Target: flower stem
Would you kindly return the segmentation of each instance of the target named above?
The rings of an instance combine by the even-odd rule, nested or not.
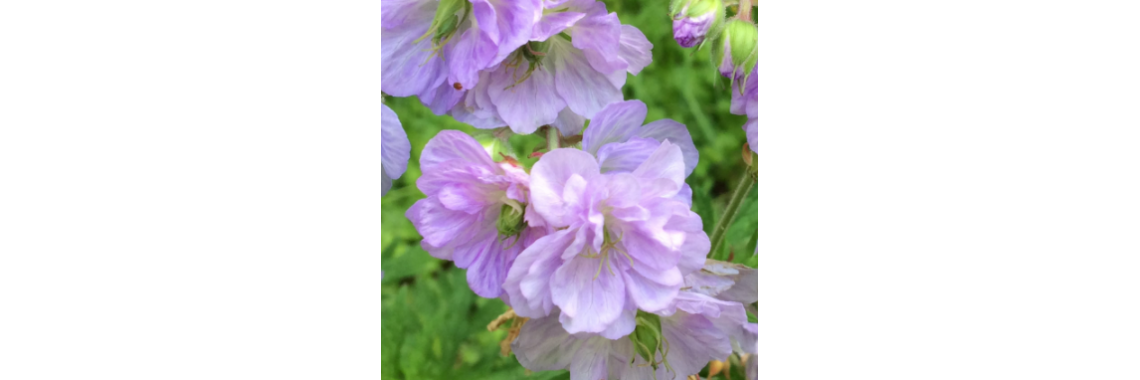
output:
[[[751,21],[752,1],[750,0],[740,0],[738,8],[737,18],[747,21]]]
[[[547,126],[547,152],[549,152],[559,148],[560,134],[557,128],[551,126]]]
[[[755,181],[749,170],[745,170],[733,193],[733,194],[725,211],[718,223],[714,228],[711,240],[712,247],[709,254],[715,259],[720,260],[726,259],[727,255],[722,255],[718,252],[723,244],[727,230],[736,217],[742,205],[744,200],[750,192]]]

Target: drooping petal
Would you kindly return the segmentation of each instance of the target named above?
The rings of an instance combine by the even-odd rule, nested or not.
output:
[[[579,340],[570,336],[558,321],[557,315],[543,318],[532,318],[522,328],[518,337],[511,345],[517,359],[522,366],[532,371],[545,371],[567,369],[574,358],[577,350],[581,345],[576,342]]]
[[[488,67],[495,58],[499,48],[485,31],[478,28],[469,28],[460,35],[453,37],[453,41],[446,46],[444,57],[449,69],[448,78],[449,87],[452,87],[452,91],[473,88],[478,84],[480,71]]]
[[[548,68],[552,66],[554,70],[556,91],[571,110],[578,114],[591,119],[607,105],[622,100],[621,90],[615,86],[605,74],[599,72],[590,66],[581,50],[575,48],[568,42],[560,38],[550,38],[550,48],[544,61]]]
[[[637,137],[650,138],[659,141],[668,141],[680,148],[684,160],[685,174],[686,179],[691,174],[699,162],[699,153],[686,126],[671,119],[662,119],[647,124],[638,129],[636,135]]]
[[[596,155],[599,149],[608,143],[623,142],[636,135],[647,114],[647,106],[639,100],[629,100],[612,103],[607,105],[591,119],[591,124],[583,135],[582,146],[583,150]]]
[[[427,31],[434,13],[434,7],[416,13],[414,17],[409,16],[406,27],[388,30],[381,34],[381,69],[382,91],[389,95],[400,97],[419,95],[439,86],[446,80],[447,72],[446,64],[436,56],[432,56],[431,40],[426,38],[414,43]]]
[[[643,69],[651,63],[652,59],[652,55],[651,51],[653,46],[641,31],[635,27],[628,25],[622,25],[619,57],[628,63],[627,71],[635,76]]]
[[[492,102],[488,94],[490,73],[496,69],[480,71],[478,84],[472,89],[466,90],[463,99],[454,107],[450,110],[449,114],[458,121],[471,125],[479,129],[492,129],[506,126],[499,116],[497,109]]]
[[[440,85],[429,89],[418,95],[419,100],[436,115],[442,115],[454,107],[463,97],[465,91],[458,91],[453,88],[444,80]]]
[[[558,129],[562,136],[572,136],[581,134],[584,127],[586,119],[580,115],[575,113],[568,108],[563,108],[559,113],[557,119],[552,123],[550,125]]]
[[[601,8],[587,15],[573,26],[570,33],[573,46],[582,50],[592,50],[607,56],[617,56],[620,45],[621,31],[621,24],[616,13],[605,13],[604,4]]]
[[[563,148],[546,153],[533,167],[531,173],[531,200],[537,212],[549,223],[556,227],[563,227],[569,224],[566,214],[565,201],[563,197],[563,193],[570,178],[576,175],[581,177],[588,182],[595,177],[600,175],[597,163],[593,156],[580,150],[567,148]]]
[[[626,288],[630,297],[637,305],[639,309],[651,312],[658,311],[668,306],[674,299],[678,293],[683,283],[683,278],[680,271],[675,267],[663,271],[651,270],[640,270],[636,267],[632,270],[623,272]]]
[[[732,351],[731,343],[725,333],[719,329],[706,316],[683,313],[679,313],[675,317],[661,319],[663,336],[670,342],[669,362],[678,375],[687,376],[698,372],[711,360],[727,360]]]
[[[600,337],[593,338],[584,340],[574,356],[569,369],[571,373],[571,380],[587,380],[604,379],[608,373],[607,366],[608,362],[610,341]]]
[[[395,112],[390,109],[387,105],[381,105],[381,143],[382,171],[385,177],[393,179],[400,178],[406,170],[408,161],[410,157],[411,148],[409,140]]]
[[[526,80],[516,84],[517,78],[522,76],[525,70],[521,67],[517,70],[504,67],[492,74],[488,94],[495,105],[501,118],[517,134],[529,134],[534,132],[541,126],[555,122],[561,110],[565,108],[565,102],[552,91],[554,87],[554,77],[544,68],[534,70]]]
[[[562,310],[560,320],[567,331],[572,334],[587,332],[596,333],[604,331],[620,317],[625,306],[625,288],[622,278],[607,270],[599,258],[577,257],[561,265],[550,280],[551,292],[554,304]]]

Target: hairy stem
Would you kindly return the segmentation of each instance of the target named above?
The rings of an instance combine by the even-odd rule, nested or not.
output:
[[[749,170],[745,170],[733,193],[727,208],[715,227],[711,239],[712,247],[709,254],[716,260],[725,260],[727,255],[719,255],[719,251],[725,239],[727,230],[736,217],[742,205],[744,200],[750,192],[755,181]]]
[[[752,1],[750,0],[740,0],[738,8],[737,18],[747,21],[751,21]]]

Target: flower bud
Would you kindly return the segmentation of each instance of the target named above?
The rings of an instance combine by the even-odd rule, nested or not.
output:
[[[503,204],[500,214],[496,223],[497,228],[501,236],[513,236],[521,233],[526,226],[524,219],[525,210],[519,209],[510,204]]]
[[[735,19],[728,22],[720,36],[718,43],[714,44],[713,57],[714,61],[722,75],[737,81],[745,79],[756,64],[757,56],[758,31],[756,25],[746,20]]]
[[[683,47],[688,48],[702,43],[710,32],[715,31],[723,25],[725,11],[721,0],[680,0],[673,3],[671,11],[673,22],[674,39]]]
[[[659,316],[651,313],[647,313],[639,310],[636,317],[636,326],[633,332],[629,336],[633,344],[635,352],[645,360],[656,368],[656,360],[657,352],[663,347],[661,325]]]

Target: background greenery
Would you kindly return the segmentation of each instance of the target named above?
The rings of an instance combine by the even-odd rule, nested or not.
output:
[[[416,99],[386,97],[386,103],[398,114],[413,147],[408,169],[383,199],[382,268],[385,273],[382,291],[382,374],[384,379],[569,379],[565,371],[528,374],[512,356],[500,356],[498,342],[506,336],[506,331],[487,331],[486,325],[509,308],[500,300],[479,298],[466,286],[465,271],[429,255],[418,245],[421,238],[404,214],[411,205],[425,196],[414,186],[419,175],[419,153],[427,142],[441,130],[455,129],[479,136],[487,133],[458,122],[447,116],[435,116]],[[742,128],[746,117],[729,114],[730,97],[728,82],[717,73],[708,52],[680,48],[672,38],[672,26],[666,1],[605,0],[610,12],[616,12],[623,23],[639,28],[653,44],[653,62],[637,76],[629,76],[623,91],[626,99],[638,99],[646,103],[649,109],[647,122],[668,117],[687,125],[700,152],[700,163],[687,181],[694,191],[694,211],[700,215],[710,236],[736,184],[747,168],[742,159],[742,147],[746,141]],[[756,190],[754,186],[737,219],[730,227],[724,249],[717,256],[754,266],[757,229]],[[529,154],[544,143],[540,136],[511,136],[512,147],[521,155]],[[743,379],[743,375],[734,368],[732,378]],[[522,159],[524,164],[532,164],[533,160]]]

